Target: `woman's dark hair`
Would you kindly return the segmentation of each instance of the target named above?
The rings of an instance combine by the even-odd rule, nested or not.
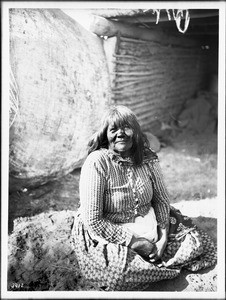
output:
[[[101,148],[108,148],[107,130],[110,123],[112,123],[118,127],[125,126],[129,126],[133,131],[133,145],[131,149],[131,152],[134,163],[138,165],[142,163],[145,151],[148,151],[149,147],[150,147],[149,142],[145,134],[141,130],[140,126],[134,113],[128,108],[122,105],[121,105],[111,107],[110,108],[103,118],[101,124],[100,130],[99,130],[93,135],[88,144],[88,155],[92,152]]]

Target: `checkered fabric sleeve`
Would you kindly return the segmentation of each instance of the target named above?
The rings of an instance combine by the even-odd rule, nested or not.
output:
[[[108,177],[108,166],[105,158],[100,151],[93,151],[87,158],[83,166],[81,171],[80,182],[80,197],[81,207],[80,209],[84,224],[88,228],[90,232],[94,234],[95,236],[100,237],[110,242],[125,245],[127,246],[130,242],[132,238],[132,234],[129,230],[122,227],[121,225],[115,224],[104,218],[103,211],[103,207],[104,195],[106,187],[106,181]]]
[[[169,195],[163,179],[162,171],[160,166],[159,163],[158,159],[156,159],[151,162],[148,165],[151,172],[151,176],[153,183],[153,195],[152,204],[155,211],[156,217],[158,224],[161,228],[165,228],[168,226],[169,222],[170,203],[169,199]]]

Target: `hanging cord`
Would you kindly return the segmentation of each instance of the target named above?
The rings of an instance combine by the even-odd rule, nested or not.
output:
[[[184,33],[186,32],[189,25],[190,20],[190,16],[189,11],[190,10],[186,9],[185,21],[184,25],[184,29],[181,28],[181,21],[183,17],[183,10],[177,10],[176,14],[173,8],[172,12],[173,10],[173,16],[176,23],[177,29],[178,27],[179,32]],[[169,18],[169,13],[168,16]]]
[[[157,13],[156,14],[156,24],[158,24],[160,18],[160,14],[161,10],[159,9],[153,9],[153,14]]]
[[[184,10],[180,9],[179,9],[175,12],[174,8],[173,10],[172,8],[173,17],[176,23],[177,29],[180,31],[178,32],[184,33],[187,31],[189,24],[190,20],[190,16],[189,11],[187,8],[186,11],[185,18],[184,29],[181,28],[181,21],[183,17],[184,13]],[[156,14],[156,23],[157,25],[160,19],[160,15],[161,9],[153,9],[152,12],[152,14]],[[170,14],[170,10],[168,9],[166,9],[167,17],[168,15],[168,20],[170,20],[172,19]]]
[[[168,20],[171,20],[171,17],[170,12],[167,8],[166,10],[168,18]]]

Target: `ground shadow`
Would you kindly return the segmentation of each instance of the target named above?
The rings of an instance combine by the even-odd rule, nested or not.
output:
[[[187,270],[182,270],[179,276],[173,279],[169,280],[164,280],[157,282],[149,284],[151,285],[144,291],[166,291],[177,292],[184,291],[188,286],[192,284],[194,287],[193,289],[197,291],[200,285],[201,280],[199,283],[196,277],[194,282],[193,280],[193,283],[191,279],[187,280],[193,276],[199,277],[203,275],[203,274],[207,274],[214,270],[215,266],[212,266],[212,267],[202,270],[196,272],[192,272]],[[212,279],[211,277],[210,280]]]
[[[13,229],[13,220],[19,217],[30,217],[45,212],[68,210],[72,210],[76,211],[79,206],[79,187],[80,169],[77,169],[69,174],[56,180],[47,182],[46,184],[35,187],[30,188],[26,186],[22,188],[18,189],[11,189],[9,196],[8,221],[8,233],[10,234]]]
[[[213,240],[216,244],[217,240],[217,220],[216,218],[212,218],[208,217],[198,216],[200,217],[192,218],[193,223],[197,225],[200,229],[204,230]]]

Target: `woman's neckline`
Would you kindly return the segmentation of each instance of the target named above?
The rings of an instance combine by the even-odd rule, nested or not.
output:
[[[135,164],[132,157],[131,156],[123,158],[120,154],[116,152],[111,149],[106,148],[102,148],[99,150],[105,151],[108,156],[111,159],[117,163],[119,163],[121,165],[135,165]],[[158,161],[158,158],[156,154],[152,152],[151,151],[151,155],[149,155],[145,156],[141,165],[144,163],[150,162],[150,160],[153,161]]]
[[[107,152],[111,157],[111,158],[115,159],[114,158],[118,160],[119,161],[121,161],[133,163],[133,160],[131,156],[126,156],[124,157],[119,154],[121,153],[118,153],[113,150],[108,148],[103,148],[107,150]]]

